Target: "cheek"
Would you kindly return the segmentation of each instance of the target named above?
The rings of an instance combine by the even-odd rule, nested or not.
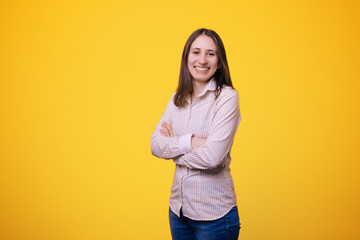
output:
[[[190,55],[187,60],[187,65],[191,65],[193,61],[193,59]]]
[[[218,63],[218,59],[214,59],[214,61],[212,63],[213,66],[217,68]]]

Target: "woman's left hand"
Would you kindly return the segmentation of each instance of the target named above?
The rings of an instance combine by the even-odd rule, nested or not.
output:
[[[172,137],[170,138],[174,137],[173,130],[171,124],[170,124],[165,121],[166,122],[163,122],[161,126],[163,127],[160,130],[161,135],[167,137]]]

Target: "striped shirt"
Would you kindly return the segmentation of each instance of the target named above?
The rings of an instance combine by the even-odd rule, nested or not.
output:
[[[176,165],[172,188],[171,187],[170,208],[177,216],[180,216],[180,210],[182,210],[183,215],[194,220],[214,220],[222,217],[236,205],[236,196],[229,166],[231,161],[230,152],[236,131],[240,121],[240,114],[238,102],[238,95],[236,90],[228,86],[223,87],[219,96],[215,98],[216,83],[212,78],[202,92],[191,102],[189,97],[185,106],[181,108],[175,106],[173,99],[175,94],[173,94],[162,117],[156,127],[151,139],[151,146],[152,154],[160,158],[167,159],[173,159]],[[170,123],[173,129],[174,137],[165,137],[160,134],[161,124],[165,121]],[[207,139],[205,145],[195,149],[191,149],[191,136]]]

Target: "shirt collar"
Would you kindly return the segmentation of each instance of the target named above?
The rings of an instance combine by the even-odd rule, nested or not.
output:
[[[203,96],[207,91],[215,91],[216,89],[216,82],[214,78],[214,77],[210,79],[208,83],[203,90],[198,96],[199,97]]]
[[[215,79],[215,77],[212,77],[207,84],[203,90],[197,97],[200,97],[206,94],[208,90],[209,91],[215,91],[217,86]],[[190,104],[190,96],[186,99],[189,104]]]

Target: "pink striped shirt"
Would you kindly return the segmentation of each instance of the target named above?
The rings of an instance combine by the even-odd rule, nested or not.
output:
[[[225,215],[232,207],[236,205],[236,196],[229,166],[231,161],[230,152],[236,131],[240,121],[240,114],[238,102],[238,95],[236,90],[228,86],[223,87],[219,96],[215,100],[216,83],[212,78],[201,93],[191,103],[189,98],[186,105],[181,108],[174,105],[173,100],[175,93],[171,98],[164,113],[156,127],[151,139],[151,146],[152,154],[160,158],[167,159],[172,159],[176,164],[175,173],[171,190],[170,205],[171,210],[180,217],[180,209],[182,209],[183,215],[194,220],[215,220]],[[172,125],[174,137],[165,137],[160,134],[161,125],[165,120]],[[206,144],[199,148],[191,149],[191,136],[206,138]]]

